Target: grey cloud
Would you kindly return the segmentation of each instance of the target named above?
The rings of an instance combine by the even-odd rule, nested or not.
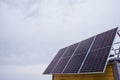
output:
[[[71,5],[65,5],[57,4],[57,2],[53,0],[53,2],[49,3],[48,3],[44,1],[40,3],[42,5],[38,6],[39,5],[35,2],[30,1],[30,2],[25,1],[25,4],[27,4],[30,6],[23,6],[27,9],[29,7],[28,14],[26,10],[26,12],[25,16],[23,11],[12,8],[9,9],[9,4],[4,10],[0,10],[4,13],[0,13],[3,16],[1,17],[5,20],[2,20],[0,29],[1,31],[1,54],[4,58],[1,59],[1,63],[2,63],[23,64],[45,63],[49,60],[51,60],[54,55],[55,55],[59,48],[67,46],[70,44],[74,43],[93,35],[97,33],[98,33],[98,29],[102,31],[108,27],[108,26],[112,27],[115,24],[119,25],[119,19],[119,15],[116,13],[119,13],[119,8],[115,7],[116,8],[113,12],[109,7],[113,4],[111,3],[107,4],[107,7],[105,3],[100,7],[95,4],[95,3],[99,3],[95,1],[93,2],[89,2],[89,1],[82,5],[78,6],[72,5],[72,7],[67,7]],[[10,57],[11,61],[7,60],[5,60],[4,61],[5,56]],[[88,28],[89,30],[89,27],[96,30],[91,31],[87,31]],[[27,15],[29,17],[24,20],[21,19]],[[104,7],[102,6],[106,6],[106,8],[104,9],[99,10],[97,9]],[[37,17],[31,18],[33,16],[38,15],[42,15]],[[103,4],[101,0],[99,4]],[[44,57],[48,57],[45,61]],[[53,55],[50,58],[49,55]],[[106,14],[108,12],[111,14]],[[12,55],[11,54],[16,56],[9,56]],[[102,16],[103,17],[105,18],[103,20]],[[108,18],[110,19],[108,21],[107,17]],[[36,55],[38,55],[37,59]],[[98,26],[99,24],[99,27],[95,27]],[[84,32],[84,35],[80,35],[83,34]],[[76,0],[76,4],[77,2],[77,0]],[[22,0],[21,3],[23,3]],[[70,1],[66,2],[69,3],[69,2]],[[116,16],[111,16],[114,15]],[[34,56],[31,55],[33,54]]]
[[[0,67],[2,66],[6,66],[7,68],[4,68],[4,75],[10,71],[5,71],[9,66],[7,65],[24,66],[28,66],[40,64],[41,66],[45,64],[44,68],[46,67],[55,55],[60,48],[65,47],[69,45],[80,41],[96,34],[115,27],[120,25],[119,20],[120,22],[120,12],[119,1],[115,0],[105,0],[107,1],[101,0],[99,1],[93,0],[92,1],[86,0],[74,0],[26,0],[1,0],[0,3]],[[10,80],[15,80],[13,76],[12,77],[8,77],[12,79]],[[37,76],[32,76],[28,74],[30,76],[34,78]],[[23,74],[22,78],[26,77]],[[18,72],[14,72],[14,74],[16,73],[20,73]],[[5,80],[5,76],[4,79],[0,79]],[[23,71],[21,74],[24,73]],[[18,76],[19,74],[15,75]],[[0,74],[2,74],[1,71]],[[41,79],[42,80],[46,78]],[[26,67],[25,70],[27,69]]]
[[[17,0],[0,0],[1,3],[7,3],[5,4],[9,5],[9,7],[15,8],[20,10],[24,13],[25,17],[28,17],[39,16],[38,7],[39,3],[40,5],[40,0],[23,0],[17,1],[19,0],[15,1]]]
[[[8,65],[7,67],[5,66],[0,66],[0,79],[5,80],[47,80],[45,79],[50,80],[51,80],[51,76],[47,76],[46,78],[43,76],[42,76],[41,72],[43,72],[44,68],[46,65],[38,65],[26,66],[22,66],[18,65],[20,66],[12,65]]]

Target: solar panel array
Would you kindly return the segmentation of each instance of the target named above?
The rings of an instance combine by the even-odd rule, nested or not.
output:
[[[115,28],[111,30],[105,32],[92,37],[77,43],[69,46],[60,50],[59,51],[55,57],[44,72],[43,74],[78,74],[87,73],[85,74],[90,73],[99,73],[104,72],[105,69],[107,64],[107,60],[109,55],[109,53],[111,49],[112,44],[116,34],[118,28]]]

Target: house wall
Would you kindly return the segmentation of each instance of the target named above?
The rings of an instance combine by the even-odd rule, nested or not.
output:
[[[112,67],[111,65],[108,65],[106,69],[105,73],[89,74],[54,74],[53,77],[54,75],[53,80],[114,80],[113,74]]]

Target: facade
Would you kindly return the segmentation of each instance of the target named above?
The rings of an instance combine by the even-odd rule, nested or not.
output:
[[[89,74],[53,74],[53,80],[114,80],[113,72],[112,69],[112,65],[110,64],[108,64],[106,68],[106,69],[105,73],[101,73]]]

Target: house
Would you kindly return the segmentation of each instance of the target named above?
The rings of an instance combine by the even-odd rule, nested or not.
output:
[[[53,80],[120,80],[120,48],[118,44],[119,44],[118,39],[116,39],[116,35],[119,39],[120,35],[119,34],[118,28],[115,28],[110,30],[94,36],[87,39],[74,44],[64,48],[60,49],[56,56],[55,57],[44,72],[43,74],[52,74],[53,78]],[[117,43],[117,47],[116,45]]]

